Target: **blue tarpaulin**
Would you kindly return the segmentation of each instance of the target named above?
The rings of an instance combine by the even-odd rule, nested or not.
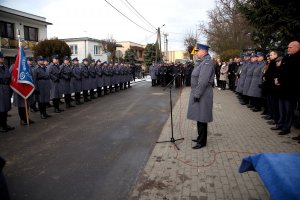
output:
[[[273,200],[300,200],[300,154],[280,153],[263,153],[243,158],[239,171],[241,173],[249,171],[257,171],[259,175],[265,186],[269,192]]]

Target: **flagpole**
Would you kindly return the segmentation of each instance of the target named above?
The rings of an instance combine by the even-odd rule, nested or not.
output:
[[[29,116],[28,107],[28,103],[26,98],[24,98],[24,102],[25,110],[26,118],[27,126],[29,126]],[[17,33],[18,40],[19,52],[21,48],[20,30],[18,28],[17,31],[18,35]]]

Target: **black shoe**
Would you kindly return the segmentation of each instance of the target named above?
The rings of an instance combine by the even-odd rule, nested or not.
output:
[[[191,148],[194,149],[199,149],[204,147],[204,146],[198,143],[193,147]]]
[[[260,112],[262,110],[260,109],[255,108],[251,111],[256,112]]]
[[[255,106],[250,105],[246,106],[249,108],[253,108]]]
[[[52,116],[46,113],[44,115],[48,118],[52,117]]]
[[[281,130],[283,129],[277,126],[269,128],[272,130]]]
[[[262,112],[261,115],[267,115],[267,113],[266,112]]]
[[[47,118],[46,115],[42,114],[40,115],[41,119],[46,119]]]
[[[2,128],[1,127],[0,132],[7,132],[15,129],[15,128],[8,125],[5,125],[7,126]]]
[[[280,131],[278,135],[285,135],[291,132],[287,130],[283,131]]]
[[[60,109],[55,109],[54,112],[57,113],[61,113]]]
[[[192,141],[198,143],[199,141],[197,139],[193,139]]]
[[[30,111],[36,113],[34,112],[38,112],[40,110],[36,108],[31,108]]]
[[[299,135],[295,137],[292,137],[293,140],[300,140],[300,135]]]
[[[84,104],[82,102],[78,101],[76,101],[76,105],[79,105]]]
[[[276,123],[272,120],[266,122],[270,125],[275,125]]]
[[[21,124],[22,125],[28,125],[27,122],[28,121],[23,121],[22,119]],[[29,124],[33,124],[35,122],[29,119]]]
[[[271,120],[273,118],[270,116],[263,116],[262,118],[267,120]]]

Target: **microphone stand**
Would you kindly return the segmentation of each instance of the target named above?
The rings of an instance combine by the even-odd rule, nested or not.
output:
[[[176,78],[180,73],[181,75],[181,69],[180,72],[176,75],[174,77],[165,87],[163,90],[164,91],[168,88],[169,88],[170,100],[170,106],[171,122],[171,136],[170,140],[164,141],[159,141],[155,143],[163,143],[170,142],[179,150],[180,150],[176,143],[175,142],[179,140],[184,140],[184,138],[174,139],[173,124],[172,107],[172,91],[173,83]]]

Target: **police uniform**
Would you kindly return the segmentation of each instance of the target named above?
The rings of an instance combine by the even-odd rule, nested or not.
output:
[[[89,81],[90,83],[89,74],[88,65],[84,63],[89,61],[86,58],[82,60],[83,64],[81,65],[82,81],[82,88],[83,92],[84,102],[86,102],[91,101],[88,98],[88,90],[90,90],[90,86]]]
[[[49,73],[47,70],[45,65],[43,64],[38,64],[34,73],[33,79],[35,80],[35,90],[37,101],[39,106],[40,114],[42,119],[46,119],[47,118],[51,116],[46,113],[47,104],[50,102],[50,92],[51,86]],[[42,56],[38,56],[37,58],[37,62],[44,61],[44,59]]]
[[[75,93],[75,99],[76,105],[78,105],[82,104],[80,100],[80,93],[82,90],[82,78],[81,69],[78,63],[74,64],[75,60],[77,62],[79,61],[77,57],[71,60],[73,61],[72,65],[71,70],[71,82],[70,80],[71,86],[71,91]]]
[[[66,108],[74,107],[71,103],[71,82],[70,84],[72,72],[71,66],[69,62],[70,60],[68,56],[66,56],[63,58],[63,62],[68,61],[68,63],[63,63],[60,67],[61,80],[62,90],[63,95],[64,93],[64,98],[66,106]]]
[[[59,63],[54,63],[53,61],[47,68],[48,72],[49,72],[51,87],[50,94],[50,98],[52,99],[54,107],[54,111],[55,113],[59,113],[63,111],[64,110],[59,108],[60,100],[61,96],[62,98],[62,89],[60,81],[61,78],[60,67]],[[58,55],[53,55],[52,58],[53,60],[57,60],[59,59]]]
[[[102,87],[104,86],[103,75],[102,65],[103,65],[100,60],[97,60],[95,68],[96,73],[97,87],[97,93],[98,97],[101,97],[102,95]]]
[[[6,132],[14,129],[14,127],[9,126],[7,123],[7,114],[8,112],[11,108],[11,96],[12,92],[10,87],[11,75],[8,67],[4,65],[4,56],[3,55],[1,51],[0,53],[0,59],[3,60],[3,64],[1,61],[0,64],[0,132]]]
[[[197,121],[198,136],[196,140],[192,140],[198,143],[192,149],[198,149],[206,146],[207,140],[207,123],[213,120],[212,110],[213,106],[213,91],[212,86],[214,82],[214,77],[215,73],[214,69],[214,65],[209,54],[207,54],[198,60],[197,61],[191,76],[191,90],[187,115],[187,118],[191,120]],[[203,50],[208,51],[208,46],[197,43],[196,50]]]
[[[95,95],[95,91],[93,90],[97,89],[97,81],[96,74],[95,65],[95,61],[96,60],[92,59],[91,64],[90,64],[88,69],[89,71],[89,75],[90,83],[89,81],[90,87],[90,99],[94,99],[96,98]]]

